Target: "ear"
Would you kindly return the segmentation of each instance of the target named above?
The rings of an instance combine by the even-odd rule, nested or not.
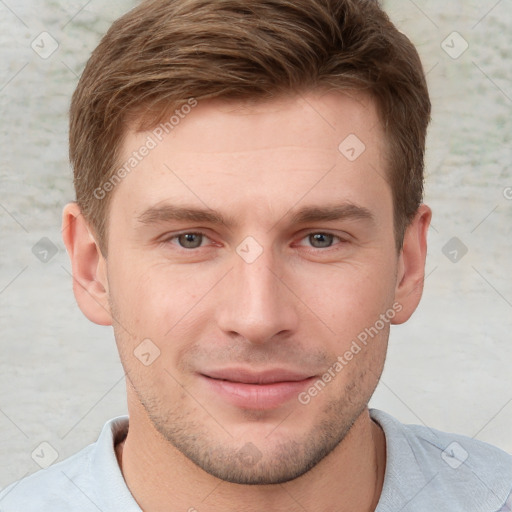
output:
[[[423,203],[418,209],[415,216],[405,231],[403,247],[400,253],[398,265],[397,280],[395,291],[395,301],[401,305],[402,309],[397,313],[392,321],[393,324],[400,324],[406,322],[411,316],[419,304],[423,291],[423,285],[425,277],[425,265],[427,249],[427,236],[432,214],[431,209]]]
[[[100,325],[111,325],[112,323],[109,301],[106,261],[77,203],[73,201],[65,206],[62,216],[62,234],[64,242],[71,260],[73,280],[73,291],[79,307],[86,317],[93,322]]]

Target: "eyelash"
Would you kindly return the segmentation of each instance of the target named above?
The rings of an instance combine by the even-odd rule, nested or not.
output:
[[[167,238],[162,241],[162,244],[166,244],[170,243],[174,240],[177,240],[180,236],[187,235],[201,235],[206,238],[209,238],[207,234],[203,232],[199,231],[183,231],[185,232],[178,233]],[[310,231],[301,238],[302,241],[312,235],[318,234],[330,236],[334,239],[338,239],[341,244],[348,243],[348,241],[333,233],[326,231]],[[204,247],[202,245],[198,247],[194,248],[185,248],[178,245],[178,249],[184,252],[191,252]],[[310,247],[311,250],[325,252],[333,249],[336,247],[330,246],[331,247],[320,248]],[[177,245],[176,243],[171,245]]]

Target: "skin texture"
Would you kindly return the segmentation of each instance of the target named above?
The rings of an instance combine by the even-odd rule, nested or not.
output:
[[[113,325],[117,346],[126,375],[130,426],[126,440],[116,450],[127,485],[143,510],[228,510],[234,504],[242,511],[281,510],[375,510],[382,486],[385,468],[385,440],[381,430],[370,418],[367,406],[384,366],[390,323],[405,323],[417,306],[422,294],[430,209],[422,204],[406,232],[402,251],[397,255],[394,238],[392,194],[386,176],[385,139],[373,101],[360,94],[310,92],[253,105],[215,100],[202,101],[110,193],[108,258],[102,256],[91,230],[74,202],[66,205],[63,215],[63,236],[72,261],[75,296],[84,314],[96,324]],[[351,346],[357,336],[395,305],[395,314],[327,384],[304,405],[295,396],[266,408],[266,396],[246,407],[228,401],[203,375],[231,367],[256,372],[280,369],[319,379]],[[336,220],[292,222],[292,215],[303,207],[328,205],[364,208],[372,217],[350,216]],[[233,222],[225,225],[202,221],[165,219],[163,213],[143,214],[150,208],[160,208],[166,204],[214,210]],[[352,133],[366,145],[361,155],[351,162],[337,148]],[[126,159],[152,134],[128,132],[123,148]],[[159,356],[146,366],[133,353],[146,338],[145,351]],[[250,263],[240,255],[262,253]],[[201,232],[199,236],[176,236]]]

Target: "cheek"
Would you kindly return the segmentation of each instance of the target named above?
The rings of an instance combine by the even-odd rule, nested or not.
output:
[[[130,343],[136,343],[145,338],[153,340],[164,352],[172,342],[173,350],[179,350],[179,343],[186,344],[187,332],[194,330],[194,322],[199,320],[204,298],[217,280],[210,272],[197,273],[197,267],[184,265],[180,267],[166,263],[153,264],[140,261],[138,264],[126,265],[122,261],[117,265],[113,265],[109,275],[109,280],[111,299],[115,306],[115,313],[118,320],[134,338]]]
[[[305,280],[298,276],[297,293],[315,314],[333,331],[333,338],[337,340],[336,344],[342,344],[353,338],[366,328],[374,325],[379,316],[384,313],[392,306],[394,294],[394,279],[392,269],[394,264],[391,260],[387,266],[355,264],[338,264],[334,266],[319,267],[315,273],[314,278]]]
[[[198,264],[172,264],[168,261],[148,261],[143,256],[127,259],[115,254],[109,266],[109,282],[111,297],[115,304],[119,321],[138,339],[150,338],[164,347],[171,343],[175,354],[185,349],[192,333],[198,336],[208,320],[211,330],[211,322],[222,303],[218,301],[220,289],[217,294],[215,288],[228,268],[212,261]],[[392,269],[396,262],[381,248],[369,248],[363,256],[350,262],[338,262],[334,264],[315,264],[305,261],[290,267],[280,275],[294,293],[282,295],[290,302],[282,307],[294,307],[300,312],[303,323],[299,330],[316,332],[318,336],[332,338],[337,350],[366,328],[374,324],[380,314],[388,309],[393,300],[394,286]]]

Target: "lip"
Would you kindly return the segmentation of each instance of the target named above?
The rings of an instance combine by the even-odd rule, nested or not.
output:
[[[315,375],[284,369],[275,369],[256,372],[240,368],[232,368],[219,370],[211,370],[198,374],[213,393],[236,407],[255,410],[276,409],[295,397],[315,379]]]

